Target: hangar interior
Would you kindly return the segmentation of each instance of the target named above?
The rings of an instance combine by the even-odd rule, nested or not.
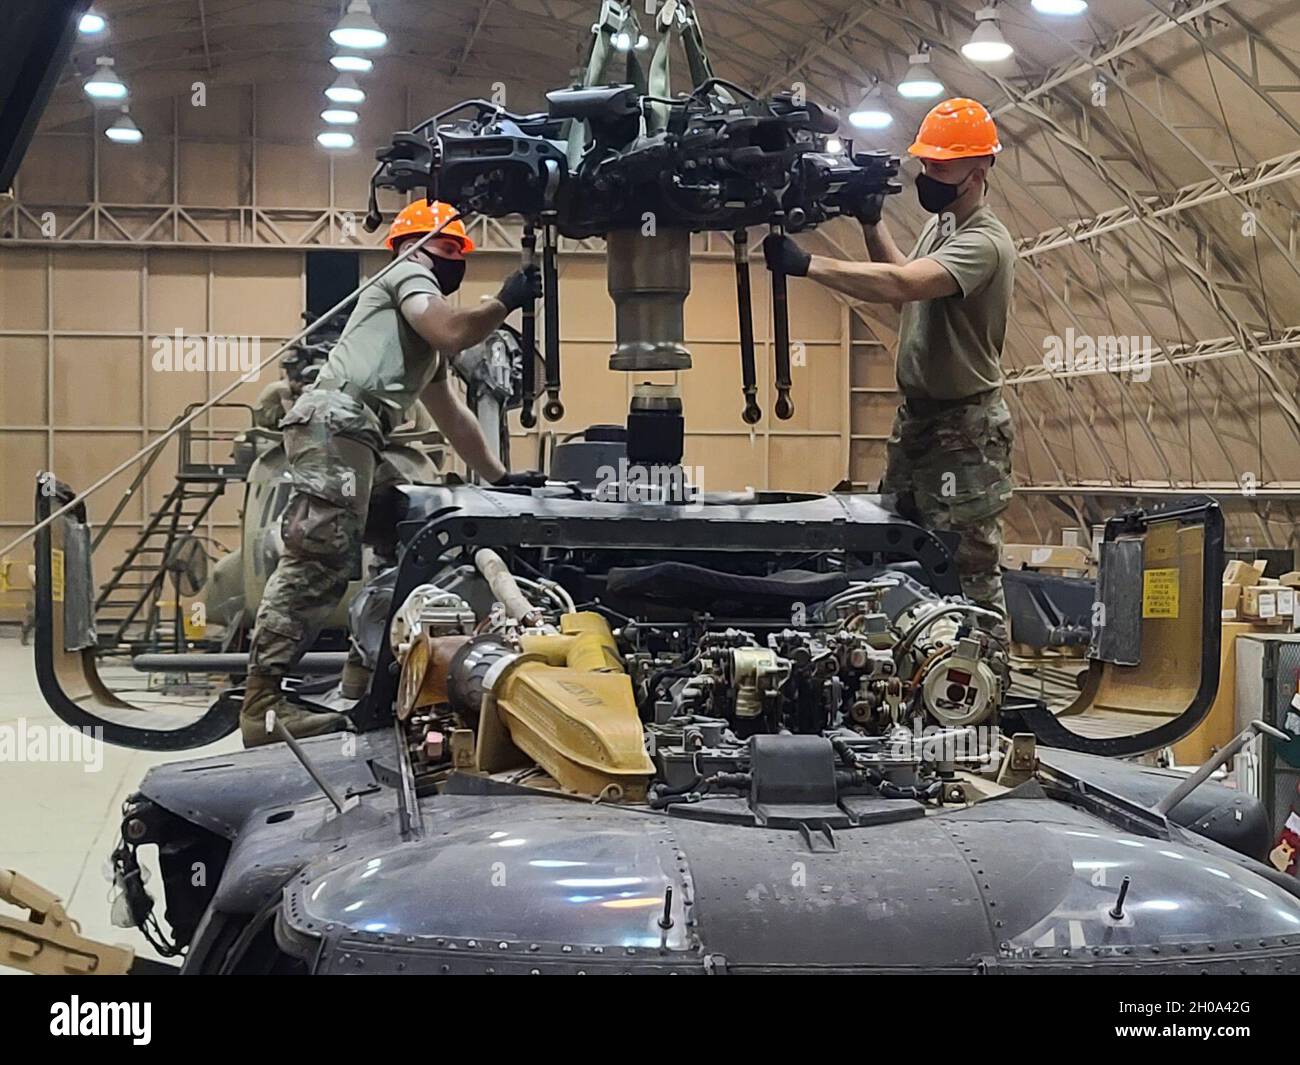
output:
[[[1252,803],[1251,839],[1215,843],[1295,879],[1300,719],[1287,709],[1300,681],[1300,559],[1296,559],[1300,434],[1300,0],[239,0],[97,0],[61,4],[64,30],[42,55],[36,15],[14,14],[15,39],[30,29],[35,75],[2,86],[31,109],[0,214],[0,725],[15,737],[64,723],[127,722],[87,766],[10,753],[0,773],[0,808],[30,811],[0,824],[0,869],[13,868],[58,895],[91,941],[117,940],[100,873],[143,775],[191,750],[204,757],[240,751],[237,715],[265,573],[236,572],[278,527],[291,478],[282,450],[260,489],[238,448],[265,462],[280,433],[256,434],[256,412],[281,375],[280,348],[314,342],[302,330],[386,268],[388,223],[426,190],[387,173],[376,191],[382,225],[366,228],[376,154],[459,100],[485,100],[478,119],[545,113],[553,90],[657,78],[667,54],[674,87],[729,106],[774,98],[824,108],[816,149],[850,167],[855,151],[903,160],[882,213],[904,255],[931,231],[909,148],[941,99],[976,102],[1001,138],[984,201],[1014,242],[1014,282],[999,343],[1001,391],[1015,431],[999,544],[1009,626],[996,653],[979,644],[979,608],[946,639],[887,668],[918,691],[841,697],[846,728],[927,700],[927,670],[945,662],[972,707],[926,719],[952,729],[1003,723],[1000,788],[1034,776],[1033,742],[1201,783],[1199,813]],[[546,473],[588,426],[631,426],[654,385],[681,403],[679,464],[721,508],[713,531],[627,512],[628,544],[773,553],[760,579],[775,583],[797,552],[871,551],[879,562],[914,535],[908,578],[940,575],[961,550],[911,514],[876,508],[902,394],[894,370],[908,302],[865,298],[764,264],[768,218],[692,224],[678,341],[690,351],[690,369],[610,369],[611,352],[627,340],[604,231],[557,235],[558,326],[538,299],[533,364],[539,416],[521,415],[519,355],[507,375],[505,468]],[[633,677],[632,748],[610,703],[599,771],[538,738],[545,729],[501,709],[501,734],[426,723],[393,770],[404,834],[447,767],[482,777],[518,772],[523,750],[560,793],[706,807],[728,776],[645,777],[640,725],[664,726],[698,662],[725,662],[712,684],[735,686],[728,737],[752,744],[731,785],[772,754],[744,718],[744,698],[790,699],[803,658],[775,634],[752,656],[703,647],[672,661],[626,641],[628,623],[582,606],[585,575],[549,597],[567,608],[531,632],[527,605],[504,625],[514,650],[574,670],[572,643],[591,637]],[[427,481],[454,496],[411,495],[403,519],[436,524],[449,500],[515,547],[530,535],[591,552],[624,536],[542,496],[454,493],[485,479],[440,438]],[[456,203],[473,250],[452,308],[485,308],[521,261],[527,234],[581,208],[581,194],[551,217]],[[437,648],[404,631],[368,660],[352,730],[418,714]],[[847,205],[800,226],[839,193],[820,193],[780,216],[812,262],[870,260],[869,236]],[[436,604],[420,599],[405,624],[433,640],[479,636],[496,624],[463,589],[453,595],[472,623],[429,621]],[[337,603],[307,679],[343,668],[350,622]],[[876,798],[903,787],[831,740],[824,753]],[[946,794],[945,776],[909,785],[908,803],[977,803],[981,785]],[[532,591],[568,580],[544,549],[514,573]],[[844,512],[781,512],[772,534],[746,498],[791,507],[847,498]],[[394,624],[415,577],[397,566],[377,624]],[[1296,892],[1274,884],[1261,929],[1300,915]],[[758,417],[742,419],[742,349],[751,335]],[[563,373],[563,416],[545,416],[552,338]],[[659,956],[703,952],[671,928],[671,885]],[[939,632],[912,599],[890,631]],[[1006,954],[1008,965],[1056,933],[1035,925]],[[705,43],[713,85],[692,84],[694,41]],[[216,611],[214,588],[241,581],[235,614]],[[132,941],[135,959],[171,960],[150,934]],[[797,609],[804,601],[771,583],[748,590]],[[1042,756],[1056,787],[1083,764]],[[700,574],[652,574],[698,598]],[[643,125],[667,104],[638,84]],[[850,602],[880,598],[845,567]],[[475,556],[499,611],[512,597]],[[611,71],[586,79],[595,36]],[[87,642],[76,645],[71,603],[80,597]],[[165,734],[190,727],[205,742],[173,743]],[[239,967],[193,950],[188,965]],[[752,317],[738,314],[738,285],[752,293]],[[326,776],[346,773],[313,741]],[[858,524],[883,530],[853,547]],[[454,157],[435,141],[434,171]],[[1159,792],[1128,798],[1158,810]],[[211,363],[216,338],[232,362]]]

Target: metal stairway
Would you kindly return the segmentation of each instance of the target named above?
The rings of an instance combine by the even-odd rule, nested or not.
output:
[[[192,542],[201,548],[202,524],[230,481],[242,481],[248,472],[248,461],[218,464],[193,460],[193,444],[230,443],[233,433],[216,431],[194,432],[194,425],[187,425],[177,434],[179,449],[178,471],[173,486],[101,587],[95,602],[95,625],[100,652],[176,652],[184,649],[184,621],[179,560]],[[146,461],[95,538],[93,548],[97,548],[142,484],[163,448],[157,448]],[[163,600],[170,597],[173,609],[164,615]],[[250,411],[244,404],[228,404]]]

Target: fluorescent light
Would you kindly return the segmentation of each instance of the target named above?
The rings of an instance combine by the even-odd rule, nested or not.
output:
[[[94,100],[122,100],[128,95],[127,87],[113,69],[113,60],[109,57],[97,57],[96,62],[96,69],[83,84],[84,92]]]
[[[922,50],[909,57],[909,69],[903,80],[897,85],[897,92],[906,99],[932,99],[943,93],[944,85],[932,72],[929,50]]]
[[[349,149],[354,146],[355,140],[351,133],[333,130],[327,130],[318,134],[316,139],[321,146],[332,150]]]
[[[864,106],[850,113],[849,120],[852,125],[860,129],[871,130],[883,130],[892,125],[893,119],[889,113],[875,108]]]
[[[1043,14],[1057,16],[1073,16],[1081,14],[1087,10],[1089,6],[1087,0],[1031,0],[1033,8]]]
[[[825,144],[825,151],[833,154],[837,154],[843,151],[843,142],[837,137],[830,137]]]
[[[327,108],[321,112],[321,118],[327,123],[337,125],[351,125],[357,123],[359,117],[356,111],[344,108]]]
[[[1014,47],[1005,40],[998,26],[998,13],[996,7],[985,7],[976,13],[977,25],[968,42],[961,47],[962,54],[973,62],[980,63],[995,63],[1008,59],[1014,52]]]
[[[106,137],[115,143],[130,144],[138,144],[144,139],[141,131],[131,118],[124,106],[122,113],[116,121],[105,130]]]
[[[892,115],[884,109],[879,79],[872,77],[870,86],[865,92],[856,108],[851,111],[848,117],[850,124],[859,129],[870,130],[883,130],[891,126],[893,121]]]
[[[367,57],[347,54],[336,54],[330,58],[331,65],[337,70],[341,72],[362,73],[369,73],[373,68],[373,61]]]
[[[93,11],[88,11],[80,17],[78,24],[78,30],[82,35],[93,36],[102,33],[106,28],[107,23],[104,17]]]
[[[352,49],[371,50],[382,48],[387,42],[387,36],[374,19],[367,0],[351,0],[344,15],[330,34],[331,39],[340,47]]]
[[[343,104],[358,104],[364,102],[366,94],[359,86],[355,78],[350,74],[345,73],[339,76],[331,86],[325,90],[325,95],[333,102]]]

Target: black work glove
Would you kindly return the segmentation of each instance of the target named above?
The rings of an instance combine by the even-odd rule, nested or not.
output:
[[[510,472],[509,470],[499,478],[492,482],[493,486],[502,487],[523,487],[532,488],[545,486],[547,478],[545,474],[532,470]]]
[[[876,226],[882,221],[883,208],[887,193],[880,192],[864,196],[854,207],[850,213],[864,226]]]
[[[506,278],[496,298],[503,304],[508,312],[512,312],[542,297],[542,282],[539,268],[534,264],[513,272]]]
[[[812,255],[802,250],[790,237],[770,233],[763,241],[763,247],[766,263],[769,270],[797,277],[803,277],[807,275]]]

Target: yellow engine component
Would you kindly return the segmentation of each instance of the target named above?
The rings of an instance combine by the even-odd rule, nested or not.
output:
[[[596,612],[579,612],[562,615],[560,634],[530,634],[522,637],[521,644],[525,653],[540,655],[550,664],[585,672],[624,672],[616,643],[604,617]]]
[[[461,635],[431,636],[421,633],[413,638],[402,666],[397,701],[397,717],[405,722],[415,711],[447,700],[447,682],[451,662],[455,655],[473,637]]]
[[[624,671],[612,633],[603,617],[591,611],[563,615],[560,634],[525,635],[521,641],[524,654],[508,666],[492,687],[496,714],[485,713],[479,736],[479,768],[489,773],[510,763],[494,728],[503,727],[512,743],[565,789],[582,794],[641,801],[655,769],[645,750],[643,733],[630,680]]]

